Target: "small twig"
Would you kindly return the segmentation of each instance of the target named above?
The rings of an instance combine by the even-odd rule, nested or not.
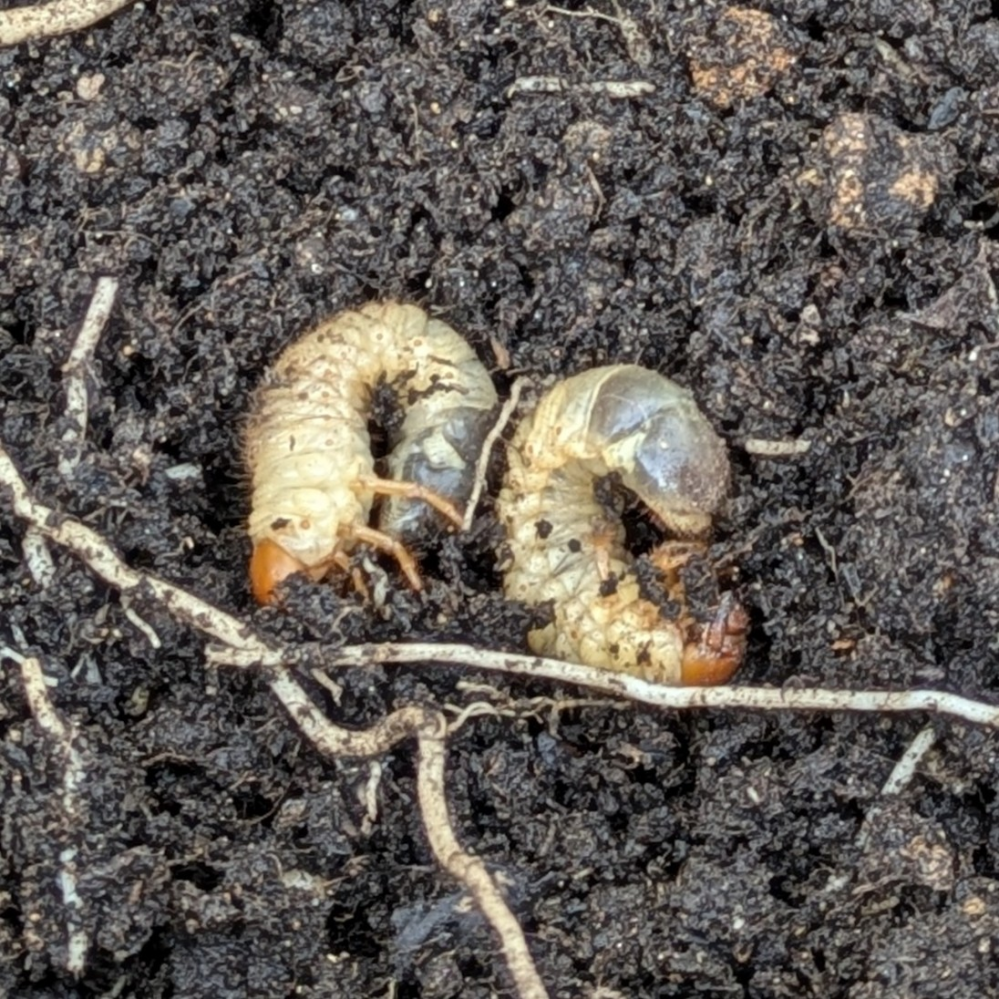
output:
[[[474,484],[466,507],[462,525],[462,530],[467,532],[471,527],[480,498],[485,485],[491,454],[496,442],[500,437],[517,407],[523,387],[530,381],[526,378],[517,378],[511,386],[509,397],[500,410],[496,421],[484,440],[481,453],[476,466]]]
[[[602,80],[573,82],[563,77],[551,75],[544,76],[525,76],[517,78],[506,90],[507,99],[522,94],[577,92],[582,93],[601,93],[613,99],[629,99],[648,95],[654,93],[656,88],[652,82],[642,80],[624,81]]]
[[[890,796],[897,795],[908,785],[915,773],[917,767],[925,755],[932,747],[936,740],[936,733],[931,725],[927,725],[917,734],[898,761],[882,788],[881,792],[883,796]]]
[[[48,837],[57,837],[62,849],[58,850],[59,871],[57,880],[66,913],[66,970],[77,976],[84,971],[89,939],[84,922],[83,901],[77,889],[77,850],[71,843],[71,831],[79,828],[85,820],[85,811],[79,792],[86,775],[83,758],[76,745],[77,735],[75,728],[63,720],[49,700],[46,680],[38,659],[21,655],[14,650],[0,647],[0,658],[7,658],[17,663],[20,669],[24,693],[36,723],[52,746],[53,754],[62,763],[60,804],[62,813],[62,829],[47,829]]]
[[[0,12],[0,46],[11,46],[24,42],[73,32],[89,27],[129,4],[133,0],[54,0],[48,3],[13,8]]]
[[[65,415],[68,419],[69,425],[62,438],[65,449],[58,463],[59,473],[69,478],[79,463],[87,430],[89,403],[87,387],[87,378],[92,366],[93,357],[100,336],[110,316],[118,286],[118,279],[104,276],[98,279],[86,314],[68,359],[62,370],[65,375],[66,403]]]
[[[29,527],[24,536],[22,543],[22,549],[26,565],[33,581],[42,590],[46,590],[55,578],[56,569],[44,535],[37,528]]]
[[[747,438],[743,445],[746,452],[755,456],[776,458],[783,457],[794,457],[807,453],[811,447],[811,441],[804,438],[780,440],[774,440],[758,438]]]

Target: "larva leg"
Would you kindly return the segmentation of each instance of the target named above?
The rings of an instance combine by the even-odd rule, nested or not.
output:
[[[703,542],[672,539],[663,542],[649,553],[650,562],[661,572],[665,593],[682,605],[686,604],[685,587],[680,571],[694,558],[705,555],[708,546]]]
[[[330,567],[334,565],[350,577],[355,591],[360,594],[365,604],[369,604],[371,600],[371,594],[362,574],[358,568],[352,566],[350,558],[345,552],[336,549],[328,560]]]
[[[356,479],[357,484],[377,494],[397,496],[424,501],[450,520],[460,529],[463,522],[463,516],[449,500],[437,493],[417,483],[401,481],[365,475]]]
[[[341,527],[341,535],[356,541],[364,542],[390,554],[395,558],[414,591],[421,591],[423,587],[414,558],[400,542],[386,534],[373,528],[359,525]]]
[[[603,519],[595,521],[590,539],[592,544],[593,557],[597,573],[601,583],[605,582],[610,579],[613,573],[613,565],[615,548],[619,543],[619,527]]]
[[[330,567],[334,565],[347,574],[351,574],[352,569],[350,560],[346,553],[338,550],[330,556],[329,563]],[[324,565],[324,574],[329,567]]]
[[[652,562],[667,577],[673,576],[696,555],[703,555],[707,550],[707,546],[704,542],[673,539],[665,541],[656,547],[649,555]]]

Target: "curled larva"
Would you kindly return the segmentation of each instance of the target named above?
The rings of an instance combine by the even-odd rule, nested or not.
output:
[[[657,373],[629,364],[595,369],[557,384],[518,429],[509,450],[509,469],[499,500],[499,516],[506,529],[509,549],[504,585],[507,597],[536,605],[552,601],[552,623],[529,633],[530,646],[537,653],[630,673],[664,684],[723,683],[737,668],[744,652],[748,618],[732,595],[724,595],[705,620],[697,620],[687,605],[679,570],[696,544],[666,541],[651,557],[664,578],[660,601],[643,596],[635,562],[625,548],[625,531],[619,517],[612,518],[597,496],[596,483],[610,475],[635,494],[674,534],[688,539],[704,536],[728,489],[729,467],[725,446],[713,431],[688,392]]]
[[[275,586],[294,571],[305,571],[318,580],[334,566],[347,567],[350,549],[360,540],[393,553],[415,588],[420,579],[405,545],[427,531],[439,512],[460,523],[458,507],[466,501],[474,484],[475,465],[497,399],[488,371],[458,332],[415,306],[378,302],[329,318],[287,347],[267,374],[247,427],[246,450],[252,477],[252,507],[248,528],[253,545],[250,569],[252,590],[260,602],[269,602]],[[368,429],[372,389],[382,380],[389,385],[405,414],[397,440],[390,440],[389,480],[376,477]],[[378,529],[368,526],[375,495],[387,495]]]

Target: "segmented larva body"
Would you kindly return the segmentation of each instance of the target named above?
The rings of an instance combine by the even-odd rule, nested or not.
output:
[[[305,570],[318,580],[335,564],[342,565],[357,540],[369,541],[394,551],[403,563],[398,544],[418,538],[438,515],[420,497],[391,494],[382,511],[378,530],[367,527],[376,493],[393,493],[392,483],[376,478],[368,428],[372,390],[381,380],[390,385],[406,415],[387,460],[390,478],[405,492],[405,483],[414,483],[436,497],[461,505],[467,500],[474,483],[475,466],[497,397],[487,370],[458,332],[414,306],[391,303],[375,303],[327,319],[286,348],[268,373],[247,430],[247,459],[252,475],[252,509],[248,529],[254,548],[250,576],[257,599],[268,601],[276,584],[291,572]]]
[[[694,620],[683,607],[683,590],[669,542],[657,551],[670,583],[662,594],[680,602],[681,612],[673,617],[642,595],[634,560],[626,550],[624,525],[597,500],[597,481],[613,474],[678,536],[689,538],[704,536],[727,491],[730,476],[726,448],[698,409],[690,393],[655,372],[630,364],[595,369],[557,384],[518,429],[509,450],[509,470],[499,500],[499,515],[507,530],[509,555],[504,584],[507,597],[533,604],[552,601],[553,622],[528,634],[532,649],[540,654],[630,673],[665,684],[723,682],[740,665],[748,620],[739,603],[726,594],[707,622]]]

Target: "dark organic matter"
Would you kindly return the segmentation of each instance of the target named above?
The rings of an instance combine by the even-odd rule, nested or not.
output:
[[[496,375],[564,376],[604,363],[641,363],[687,386],[733,453],[733,497],[717,528],[712,562],[733,568],[753,625],[741,681],[996,691],[999,572],[999,337],[995,285],[999,269],[999,18],[986,0],[904,4],[787,0],[741,20],[699,0],[621,4],[645,46],[612,21],[483,0],[444,3],[191,1],[130,6],[85,32],[0,50],[0,433],[39,498],[100,530],[133,565],[176,580],[286,640],[446,639],[523,650],[533,613],[499,598],[498,529],[488,499],[470,533],[428,546],[424,596],[403,590],[390,560],[360,567],[389,594],[377,611],[296,580],[284,614],[255,609],[245,579],[248,495],[237,441],[262,369],[295,334],[341,308],[384,297],[418,302],[463,332]],[[500,990],[488,931],[431,863],[414,810],[415,780],[408,748],[389,755],[376,782],[369,762],[332,766],[304,745],[260,680],[243,671],[206,670],[201,639],[152,607],[124,604],[70,555],[53,547],[50,585],[35,582],[23,559],[25,536],[0,495],[0,640],[43,658],[55,707],[78,727],[90,768],[76,801],[87,821],[72,828],[92,950],[79,983],[65,968],[64,912],[52,880],[59,863],[59,765],[37,735],[15,674],[0,674],[0,994],[241,997],[246,995],[484,997]],[[508,881],[508,894],[554,996],[576,996],[598,986],[629,996],[961,997],[999,991],[990,945],[999,932],[999,835],[995,738],[948,724],[894,809],[879,790],[923,720],[574,710],[549,719],[474,718],[457,733],[448,760],[459,837]],[[400,703],[460,701],[453,673],[373,668],[345,672],[338,704],[323,687],[312,691],[344,725],[364,727]],[[89,367],[87,441],[67,478],[62,368],[99,274],[119,278],[116,305]],[[744,440],[810,440],[808,451],[774,458],[742,450]],[[636,551],[655,543],[654,527],[638,516],[630,526]],[[515,697],[553,693],[547,683],[501,683]],[[650,83],[622,99],[591,82]],[[524,78],[555,79],[553,90],[515,90]]]

